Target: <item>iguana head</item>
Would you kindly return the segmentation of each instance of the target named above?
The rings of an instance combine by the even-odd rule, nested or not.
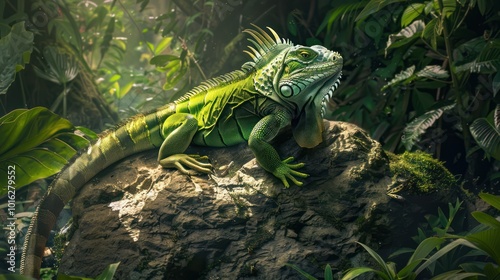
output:
[[[338,87],[343,63],[343,59],[339,53],[331,51],[322,46],[316,45],[310,47],[292,44],[289,40],[280,39],[274,30],[268,28],[275,39],[256,26],[257,30],[245,30],[255,38],[250,40],[257,48],[249,47],[252,52],[248,52],[254,60],[254,67],[256,71],[254,78],[254,85],[257,91],[290,109],[294,115],[294,120],[292,124],[294,138],[300,146],[310,148],[322,142],[323,118],[328,101],[333,95],[333,91]]]

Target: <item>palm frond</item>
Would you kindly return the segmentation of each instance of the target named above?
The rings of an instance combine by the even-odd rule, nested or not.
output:
[[[486,118],[480,118],[475,120],[470,126],[470,131],[477,144],[485,151],[495,159],[500,160],[500,130],[498,124],[499,124],[500,106],[498,105],[496,106],[494,120],[495,124],[490,123]]]
[[[45,61],[40,61],[42,65],[43,69],[34,66],[34,69],[37,75],[42,78],[53,82],[61,85],[69,82],[73,80],[79,72],[78,63],[73,56],[60,52],[56,47],[50,46],[44,47],[43,53]]]

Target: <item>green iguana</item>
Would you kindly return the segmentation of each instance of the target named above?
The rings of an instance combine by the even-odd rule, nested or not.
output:
[[[281,38],[269,27],[270,35],[256,26],[256,30],[250,29],[244,30],[254,38],[249,40],[255,47],[249,46],[250,51],[246,51],[254,60],[244,64],[241,69],[204,82],[176,101],[147,114],[139,114],[116,128],[103,133],[98,140],[77,156],[60,173],[50,186],[34,214],[25,238],[20,270],[22,274],[38,277],[46,242],[60,212],[82,186],[106,167],[132,154],[159,147],[158,160],[163,167],[177,169],[184,174],[211,173],[211,166],[204,157],[183,154],[190,144],[214,147],[224,147],[247,141],[259,165],[282,181],[285,187],[289,187],[289,181],[297,185],[303,185],[297,178],[306,178],[307,174],[297,171],[304,163],[292,163],[292,156],[283,160],[269,142],[278,135],[283,128],[291,126],[294,138],[301,147],[311,148],[322,142],[323,118],[326,108],[326,104],[339,84],[343,60],[340,54],[318,45],[310,47],[294,45],[288,40]]]

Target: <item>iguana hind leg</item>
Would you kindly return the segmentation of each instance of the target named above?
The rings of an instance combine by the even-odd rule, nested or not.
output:
[[[212,168],[211,164],[200,161],[209,159],[205,156],[183,154],[190,144],[195,134],[198,130],[198,122],[193,115],[182,113],[176,113],[166,119],[162,127],[162,133],[164,140],[160,148],[158,155],[158,161],[160,165],[166,168],[175,168],[185,174],[191,175],[199,173],[210,173]]]

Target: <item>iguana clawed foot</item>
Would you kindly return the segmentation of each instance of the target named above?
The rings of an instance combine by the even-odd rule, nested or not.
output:
[[[207,156],[192,155],[182,154],[175,154],[160,160],[159,163],[162,167],[169,168],[175,168],[184,174],[189,175],[195,175],[199,173],[211,173],[212,165],[209,163],[202,162],[199,160],[208,160]]]
[[[288,179],[298,186],[301,186],[303,183],[297,180],[295,177],[299,177],[304,178],[308,177],[309,175],[295,170],[303,167],[304,163],[291,164],[289,163],[295,159],[292,157],[290,157],[280,162],[282,163],[273,171],[273,175],[279,179],[281,180],[285,187],[285,188],[289,188],[290,186],[287,179]]]

